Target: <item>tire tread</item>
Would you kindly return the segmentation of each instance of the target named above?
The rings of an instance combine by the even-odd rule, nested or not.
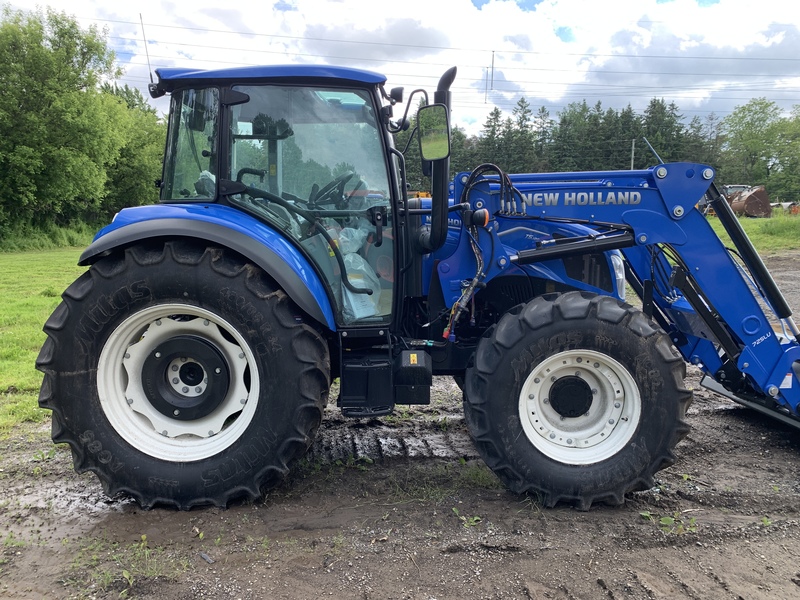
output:
[[[479,452],[486,463],[509,489],[517,493],[535,495],[544,506],[552,507],[561,502],[572,504],[580,510],[588,510],[592,505],[600,503],[615,505],[623,504],[626,493],[654,487],[654,473],[675,463],[674,448],[691,429],[684,418],[692,400],[692,393],[682,385],[686,370],[684,361],[673,349],[668,337],[639,310],[610,297],[581,292],[569,292],[558,295],[546,295],[529,302],[518,315],[509,313],[503,316],[489,337],[482,340],[477,349],[474,366],[468,374],[464,397],[466,422]],[[643,340],[657,335],[654,345],[655,353],[667,365],[674,389],[677,394],[675,424],[668,440],[652,458],[644,471],[633,478],[611,489],[603,489],[575,494],[563,490],[555,489],[517,470],[504,447],[503,437],[494,430],[490,416],[492,385],[498,366],[506,359],[504,352],[515,345],[511,342],[526,336],[535,336],[537,331],[561,321],[584,320],[591,315],[610,329],[622,326]]]
[[[262,271],[232,251],[179,241],[135,245],[99,261],[69,286],[62,296],[62,301],[44,325],[46,339],[37,359],[36,368],[45,374],[38,399],[40,407],[52,411],[52,438],[54,442],[67,444],[72,452],[76,472],[92,471],[97,475],[106,494],[113,497],[122,493],[131,497],[146,510],[158,504],[183,510],[202,505],[228,506],[234,500],[254,500],[284,477],[293,462],[308,450],[320,425],[324,405],[327,401],[330,372],[327,344],[318,331],[298,318],[300,312],[282,290]],[[292,409],[293,432],[280,443],[272,462],[252,471],[248,481],[214,494],[172,497],[130,484],[123,475],[115,473],[90,453],[85,452],[68,414],[75,410],[76,393],[70,389],[72,376],[71,359],[63,349],[70,347],[74,326],[81,313],[82,307],[100,281],[118,277],[135,265],[139,267],[155,267],[167,262],[203,268],[206,261],[216,274],[234,280],[244,278],[244,287],[275,316],[274,323],[288,335],[294,358],[301,364],[302,398]]]

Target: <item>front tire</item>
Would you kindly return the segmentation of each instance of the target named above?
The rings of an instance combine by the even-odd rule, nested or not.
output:
[[[42,407],[52,410],[52,440],[70,445],[76,470],[96,472],[108,496],[126,492],[145,508],[168,503],[182,509],[204,504],[224,506],[236,498],[254,499],[288,472],[289,465],[308,449],[319,425],[329,386],[329,362],[327,346],[317,331],[303,323],[299,309],[264,273],[231,251],[172,241],[165,244],[138,246],[102,259],[67,289],[61,303],[44,327],[48,336],[36,364],[45,374],[39,400]]]
[[[536,494],[548,508],[563,500],[585,510],[595,503],[622,504],[626,492],[653,487],[653,473],[674,463],[673,449],[689,430],[684,418],[692,396],[682,385],[686,365],[672,348],[669,338],[638,310],[615,299],[583,292],[543,296],[506,314],[478,345],[474,366],[467,371],[464,405],[467,424],[484,460],[513,492]]]

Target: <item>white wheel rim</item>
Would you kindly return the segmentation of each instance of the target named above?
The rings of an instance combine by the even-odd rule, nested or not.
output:
[[[98,362],[97,385],[102,410],[114,429],[127,443],[147,455],[170,462],[188,462],[201,460],[220,453],[239,438],[253,419],[259,395],[258,368],[253,354],[244,339],[231,324],[210,311],[182,304],[164,304],[147,308],[128,317],[114,330],[106,342]],[[212,413],[193,420],[181,420],[161,413],[148,399],[142,385],[142,371],[146,359],[159,345],[179,335],[187,335],[207,341],[227,363],[229,380],[226,393]],[[206,381],[184,395],[191,398],[205,390]],[[179,391],[168,379],[167,384]]]
[[[569,350],[550,356],[534,368],[523,384],[519,399],[519,414],[524,431],[529,441],[546,456],[561,463],[580,465],[593,464],[607,459],[621,451],[633,437],[641,416],[641,397],[634,378],[622,364],[605,354],[588,350]],[[550,394],[558,395],[567,381],[575,383],[571,389],[585,387],[587,397],[592,394],[586,409],[576,416],[565,416],[564,403],[573,399],[553,397],[557,405],[550,401]]]

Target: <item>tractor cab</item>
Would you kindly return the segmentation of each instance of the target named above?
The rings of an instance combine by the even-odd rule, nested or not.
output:
[[[176,89],[172,94],[172,111],[161,192],[161,202],[223,203],[242,210],[276,230],[313,264],[326,289],[338,326],[381,326],[392,319],[394,266],[392,198],[398,195],[397,184],[390,175],[380,109],[373,82],[354,82],[353,86],[334,85],[321,78],[318,82],[296,81],[262,83],[253,75],[225,88],[218,81],[198,81],[196,85]]]

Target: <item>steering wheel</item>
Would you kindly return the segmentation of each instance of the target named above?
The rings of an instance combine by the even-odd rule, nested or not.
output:
[[[333,180],[315,192],[313,188],[309,200],[310,206],[316,206],[333,203],[337,209],[343,209],[345,205],[346,201],[344,190],[346,185],[356,174],[352,171],[346,171],[338,176]],[[359,178],[353,191],[363,186],[364,182]]]
[[[236,181],[240,183],[243,181],[243,176],[247,174],[258,176],[260,182],[263,182],[266,175],[266,170],[257,169],[253,168],[246,167],[242,168],[237,172]]]

